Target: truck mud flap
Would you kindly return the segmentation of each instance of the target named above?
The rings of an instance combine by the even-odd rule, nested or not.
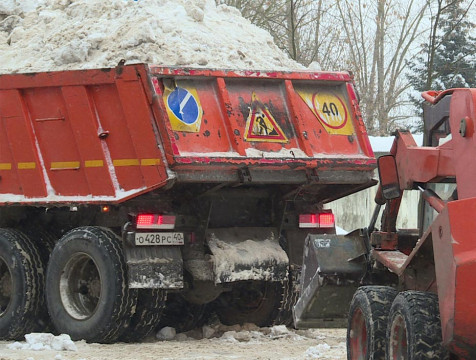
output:
[[[287,279],[288,275],[288,268],[289,260],[287,255],[279,244],[276,228],[221,228],[219,229],[209,229],[206,237],[208,245],[212,254],[214,277],[215,283],[224,283],[248,280],[277,281],[283,281]]]
[[[301,276],[301,289],[300,296],[293,310],[294,324],[296,328],[333,327],[340,327],[344,324],[353,295],[359,285],[360,280],[366,271],[366,258],[367,252],[361,231],[357,230],[346,235],[308,235],[305,242],[303,264]]]
[[[143,246],[139,247],[125,247],[125,253],[128,270],[129,288],[135,288],[182,289],[184,285],[183,280],[183,262],[180,247],[176,246]]]

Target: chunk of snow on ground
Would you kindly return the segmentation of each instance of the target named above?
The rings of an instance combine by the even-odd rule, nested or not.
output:
[[[322,343],[324,344],[319,344],[315,346],[308,348],[306,352],[306,357],[311,358],[319,358],[325,356],[326,354],[331,348],[327,343]]]
[[[212,337],[215,333],[215,329],[209,326],[206,325],[202,327],[203,337],[208,339],[208,338]]]
[[[71,339],[69,335],[63,334],[56,336],[52,334],[48,333],[31,333],[25,335],[26,343],[17,342],[7,345],[7,348],[13,350],[27,350],[40,351],[45,350],[68,351],[76,351],[78,350],[76,345]]]
[[[175,328],[169,327],[164,327],[157,333],[156,338],[159,340],[166,341],[174,339],[176,335],[176,331]]]

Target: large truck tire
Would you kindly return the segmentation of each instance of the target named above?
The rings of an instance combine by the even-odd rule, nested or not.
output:
[[[0,338],[7,340],[19,340],[23,338],[24,334],[37,331],[42,331],[44,326],[41,322],[41,315],[44,311],[45,301],[44,293],[45,277],[45,266],[35,245],[27,236],[20,232],[12,229],[0,229]]]
[[[140,341],[149,335],[156,327],[159,322],[164,309],[167,295],[166,291],[162,289],[139,289],[137,293],[137,302],[135,311],[126,330],[119,338],[120,341],[127,342],[136,342]]]
[[[253,281],[246,281],[235,284],[231,292],[223,293],[217,300],[216,312],[221,322],[226,325],[253,323],[260,327],[274,325],[276,319],[279,313],[283,300],[284,290],[284,286],[282,282]]]
[[[42,288],[44,299],[41,307],[43,310],[46,306],[46,294],[44,290],[46,279],[46,273],[48,262],[55,245],[57,239],[55,235],[44,229],[40,224],[35,226],[22,228],[22,232],[28,236],[34,243],[39,253],[44,269],[44,282]],[[48,311],[41,311],[38,318],[39,327],[37,331],[48,332],[52,332],[54,328],[49,315]]]
[[[354,295],[350,306],[347,331],[347,360],[386,360],[386,333],[388,317],[393,300],[397,296],[397,292],[394,288],[383,286],[363,286],[358,289]]]
[[[176,332],[179,333],[185,332],[196,328],[205,324],[206,318],[208,314],[207,309],[208,309],[206,304],[194,304],[184,299],[180,294],[175,293],[171,293],[167,295],[166,307],[156,330],[169,326],[175,328]]]
[[[426,292],[414,291],[406,291],[399,294],[395,299],[392,305],[389,316],[387,330],[387,359],[394,359],[422,360],[431,359],[438,359],[442,360],[449,359],[449,354],[442,344],[442,335],[440,318],[439,314],[438,297],[434,294]]]
[[[73,340],[83,339],[89,342],[111,343],[115,341],[125,330],[131,319],[137,296],[137,291],[128,289],[126,264],[121,247],[121,239],[109,229],[96,227],[83,227],[72,230],[62,237],[56,245],[51,255],[47,271],[46,290],[47,306],[56,330],[60,333],[69,334]]]

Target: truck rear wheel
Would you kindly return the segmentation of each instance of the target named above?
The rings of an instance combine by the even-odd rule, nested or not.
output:
[[[40,257],[37,247],[26,235],[18,231],[10,229],[0,229],[0,338],[20,340],[24,334],[35,331],[41,331],[43,325],[39,321],[39,313],[44,311],[44,281],[45,267]]]
[[[440,359],[449,359],[449,353],[443,348],[442,339],[441,325],[439,313],[438,299],[436,295],[428,292],[411,291],[407,291],[399,294],[395,299],[391,307],[387,329],[387,353],[389,359],[405,359],[409,360]]]
[[[216,312],[222,323],[226,325],[253,323],[259,326],[272,326],[278,315],[283,299],[284,290],[283,283],[279,282],[253,281],[235,283],[231,292],[223,293],[217,300]]]
[[[177,333],[182,333],[203,325],[206,321],[207,309],[207,304],[196,304],[189,302],[183,298],[181,294],[169,293],[167,296],[166,306],[163,315],[157,328],[159,330],[164,327],[169,326],[175,328]]]
[[[137,291],[128,289],[127,280],[126,263],[120,246],[121,242],[120,238],[109,229],[94,227],[82,227],[71,231],[61,238],[55,247],[51,255],[47,271],[46,294],[48,308],[54,325],[58,332],[69,334],[73,340],[83,339],[89,342],[99,342],[106,343],[115,341],[125,329],[132,316],[132,310],[136,300]]]
[[[141,340],[148,336],[156,327],[159,322],[165,307],[165,303],[167,295],[165,290],[161,289],[139,289],[137,295],[137,302],[135,311],[126,330],[119,338],[120,341],[129,342],[136,342]]]
[[[348,360],[385,360],[386,331],[388,315],[393,301],[397,294],[396,290],[390,287],[380,286],[363,286],[358,289],[354,295],[351,303],[348,320],[347,337],[347,356]]]

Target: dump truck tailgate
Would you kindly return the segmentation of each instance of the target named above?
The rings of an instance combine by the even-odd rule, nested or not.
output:
[[[229,171],[238,169],[257,170],[294,170],[305,169],[319,171],[359,170],[366,173],[374,167],[373,155],[358,107],[355,93],[350,76],[346,73],[280,73],[192,70],[150,67],[157,93],[163,99],[159,104],[163,115],[156,117],[169,120],[159,124],[163,133],[169,134],[165,142],[168,162],[184,181],[194,181],[211,177],[226,180]],[[266,174],[261,172],[260,181],[274,181],[278,172]],[[191,173],[186,170],[203,170],[209,172],[208,176],[202,173]],[[214,173],[210,169],[223,170]]]

